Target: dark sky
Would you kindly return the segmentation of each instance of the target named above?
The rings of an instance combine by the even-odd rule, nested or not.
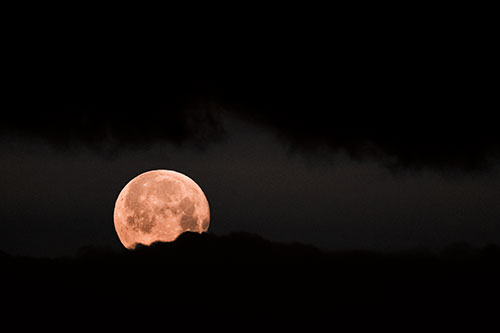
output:
[[[182,48],[167,43],[161,48],[132,48],[122,40],[101,38],[88,42],[76,37],[51,40],[41,39],[34,33],[18,47],[11,50],[0,128],[0,250],[15,254],[51,256],[72,254],[82,246],[120,247],[112,221],[114,201],[125,184],[138,174],[153,169],[172,169],[186,174],[202,186],[211,206],[211,233],[224,234],[234,231],[251,231],[273,240],[303,242],[330,249],[378,249],[439,248],[460,240],[479,246],[500,242],[500,134],[492,112],[499,109],[493,97],[493,88],[487,81],[490,43],[460,31],[392,30],[390,34],[352,31],[347,35],[300,38],[300,34],[281,35],[244,43],[221,45],[209,38],[203,43],[193,42]]]

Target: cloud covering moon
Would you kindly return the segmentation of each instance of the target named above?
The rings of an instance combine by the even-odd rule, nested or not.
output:
[[[188,231],[202,233],[208,230],[210,218],[209,204],[201,188],[190,178],[180,173],[169,170],[153,170],[139,175],[133,179],[123,188],[116,201],[114,213],[114,223],[116,231],[121,242],[127,249],[134,249],[137,244],[149,245],[157,241],[169,242],[173,241],[182,233]]]

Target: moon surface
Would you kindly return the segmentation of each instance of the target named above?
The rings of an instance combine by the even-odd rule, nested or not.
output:
[[[201,188],[190,178],[178,172],[169,170],[154,170],[140,174],[129,182],[121,191],[116,202],[114,212],[114,223],[116,231],[121,242],[127,249],[134,249],[137,244],[149,245],[156,241],[169,242],[173,241],[182,233],[188,231],[202,233],[208,230],[210,218],[209,204]]]

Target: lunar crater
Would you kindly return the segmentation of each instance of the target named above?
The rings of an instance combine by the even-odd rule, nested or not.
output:
[[[203,220],[202,226],[202,230],[207,230],[209,225],[209,219],[207,218]]]
[[[180,207],[183,212],[188,215],[192,215],[195,208],[193,203],[189,197],[184,197],[180,203],[179,207]]]
[[[193,231],[198,231],[198,223],[197,219],[190,215],[183,215],[180,222],[181,226],[184,230]]]

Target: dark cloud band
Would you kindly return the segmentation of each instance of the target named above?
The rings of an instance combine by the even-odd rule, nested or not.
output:
[[[58,145],[77,143],[98,147],[110,140],[119,148],[142,145],[165,139],[180,145],[187,142],[203,145],[223,137],[224,131],[220,118],[223,113],[234,115],[272,131],[297,148],[307,151],[326,146],[335,151],[344,150],[356,158],[379,158],[393,166],[472,169],[487,167],[491,157],[499,156],[500,137],[489,112],[494,109],[491,88],[466,68],[457,69],[461,59],[446,59],[446,53],[441,52],[439,56],[425,58],[419,53],[412,56],[404,54],[396,58],[381,54],[367,57],[357,53],[344,54],[333,60],[327,57],[287,57],[285,53],[264,57],[252,54],[238,58],[206,59],[202,63],[187,59],[175,66],[140,72],[128,71],[117,65],[110,69],[103,64],[78,68],[68,65],[72,69],[67,76],[60,67],[53,75],[30,73],[29,78],[44,78],[33,82],[16,81],[12,85],[10,98],[4,100],[0,132],[42,138]]]

